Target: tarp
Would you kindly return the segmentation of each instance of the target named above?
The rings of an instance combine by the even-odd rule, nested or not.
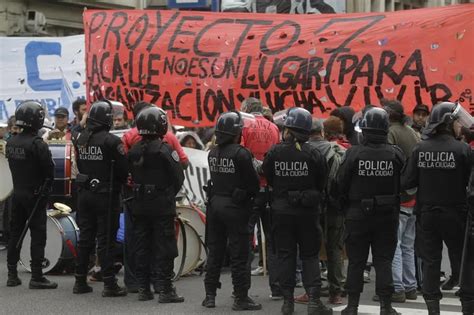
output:
[[[22,101],[34,99],[40,101],[48,111],[50,117],[58,106],[67,107],[70,111],[70,118],[74,117],[70,106],[74,100],[79,97],[85,98],[85,73],[84,50],[84,35],[61,37],[0,37],[0,122],[5,122],[9,116],[14,115],[15,109]]]
[[[136,101],[144,99],[168,110],[173,123],[186,126],[211,126],[220,113],[239,107],[242,100],[250,96],[260,97],[274,112],[294,105],[304,107],[319,117],[327,116],[330,111],[341,106],[353,106],[356,110],[367,104],[379,104],[381,98],[400,99],[409,113],[419,103],[432,105],[442,100],[460,100],[468,110],[473,111],[474,64],[471,59],[474,48],[474,4],[401,11],[391,13],[299,15],[245,13],[220,13],[165,11],[103,11],[87,10],[84,15],[86,42],[87,94],[89,102],[105,97],[121,101],[130,109]]]

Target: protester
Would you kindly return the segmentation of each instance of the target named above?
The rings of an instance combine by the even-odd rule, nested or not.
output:
[[[72,107],[75,117],[72,123],[71,132],[74,133],[80,133],[85,127],[87,119],[87,104],[85,99],[80,98],[73,102]]]
[[[46,234],[46,208],[48,196],[54,177],[54,163],[47,145],[36,133],[43,125],[45,114],[41,105],[34,101],[24,101],[17,109],[15,114],[16,126],[21,127],[22,132],[8,140],[6,150],[6,155],[12,175],[14,192],[13,193],[13,204],[11,222],[11,235],[9,240],[7,257],[8,271],[7,286],[12,287],[22,284],[17,272],[17,264],[19,260],[24,228],[29,228],[31,239],[31,267],[32,275],[29,285],[29,289],[57,289],[57,283],[50,281],[43,276],[43,263],[45,256]],[[31,215],[31,221],[27,221]],[[28,222],[29,226],[24,226]]]
[[[9,139],[13,136],[16,135],[21,132],[21,128],[20,127],[16,125],[16,120],[14,115],[8,119],[7,124],[6,132],[3,137],[4,140],[8,140]]]
[[[204,145],[199,137],[196,132],[190,131],[180,131],[178,132],[177,132],[176,136],[179,141],[181,146],[199,150],[204,150]]]
[[[448,102],[443,102],[433,107],[428,124],[423,133],[423,140],[414,149],[404,170],[402,184],[404,189],[418,188],[417,197],[417,220],[421,220],[417,234],[420,238],[420,244],[422,248],[423,270],[423,277],[422,292],[430,315],[439,315],[441,294],[439,283],[439,279],[442,254],[442,241],[446,243],[456,261],[461,261],[464,239],[464,231],[466,219],[466,214],[464,210],[467,204],[466,191],[473,162],[472,152],[468,145],[455,139],[454,126],[459,118],[454,114],[460,105]],[[471,287],[462,287],[460,294],[463,312],[465,314],[472,314],[474,310],[474,291]]]
[[[344,125],[343,121],[339,118],[334,116],[330,116],[325,120],[324,125],[324,131],[326,139],[331,142],[335,142],[339,145],[345,149],[351,148],[351,143],[348,142],[343,132]]]
[[[421,134],[425,126],[429,116],[430,112],[429,107],[423,104],[419,104],[414,107],[413,112],[412,118],[413,122],[412,124],[412,128],[420,134]]]
[[[272,215],[272,229],[276,246],[279,270],[278,277],[284,298],[284,302],[281,310],[283,314],[292,314],[294,310],[294,298],[297,246],[302,263],[302,274],[305,290],[308,295],[308,314],[332,314],[332,310],[323,305],[320,299],[321,282],[319,262],[319,253],[321,241],[321,236],[319,222],[319,205],[327,176],[327,164],[325,158],[318,150],[307,143],[310,135],[312,120],[311,114],[306,109],[294,107],[288,110],[284,123],[283,142],[273,147],[264,158],[263,168],[266,179],[273,190],[271,199]]]
[[[351,145],[355,145],[359,144],[359,140],[357,135],[354,129],[354,124],[352,120],[353,116],[354,116],[355,112],[351,107],[345,106],[344,107],[340,107],[333,110],[330,114],[330,116],[334,116],[339,118],[342,120],[343,124],[343,131],[345,136],[347,140]]]
[[[129,128],[128,124],[127,123],[127,113],[125,111],[113,115],[113,130],[124,130]]]
[[[277,126],[263,116],[264,107],[259,99],[251,97],[242,102],[241,110],[246,113],[253,115],[254,119],[245,124],[242,133],[242,140],[241,144],[253,154],[254,158],[254,162],[258,167],[263,161],[265,155],[273,145],[279,144],[280,138],[279,131]],[[273,247],[273,241],[271,236],[270,217],[270,210],[268,206],[268,194],[266,190],[267,183],[262,173],[259,175],[260,183],[260,189],[257,195],[253,200],[252,211],[249,222],[249,232],[253,234],[256,224],[260,233],[264,233],[266,243],[267,263],[271,293],[271,299],[281,299],[282,295],[277,276],[277,261],[272,249]],[[263,273],[263,268],[259,266],[252,274],[256,273],[261,269]],[[261,220],[264,231],[261,231],[259,222]],[[263,255],[260,255],[263,267]],[[260,250],[263,253],[262,247]]]
[[[172,283],[174,264],[174,260],[178,255],[178,251],[175,234],[175,226],[176,208],[175,197],[184,181],[184,175],[176,152],[172,150],[170,146],[162,142],[162,137],[166,134],[168,127],[166,112],[156,107],[150,107],[141,111],[136,120],[137,129],[142,139],[131,148],[128,155],[129,163],[133,184],[133,199],[131,203],[131,211],[134,217],[134,227],[137,240],[136,256],[137,262],[136,274],[140,285],[138,300],[143,301],[154,299],[150,287],[151,275],[155,273],[157,277],[156,281],[159,287],[159,303],[175,303],[184,302],[184,298],[177,295]],[[155,254],[157,258],[157,264],[151,259]]]
[[[313,118],[311,133],[309,143],[318,149],[326,159],[328,166],[328,178],[321,208],[323,227],[323,238],[326,250],[327,258],[327,277],[329,285],[329,298],[328,302],[331,304],[342,304],[343,300],[341,295],[344,278],[343,271],[344,267],[343,258],[343,244],[344,218],[341,205],[336,190],[336,180],[338,170],[342,162],[346,149],[340,145],[335,141],[329,141],[329,139],[334,139],[332,136],[327,139],[325,137],[325,131],[326,125],[330,130],[331,121],[323,121]],[[305,300],[307,296],[299,296],[294,300]]]
[[[417,300],[417,285],[415,265],[415,235],[416,217],[413,212],[416,202],[414,192],[409,193],[402,191],[398,231],[398,241],[392,265],[392,273],[394,288],[394,292],[392,295],[392,302],[402,303],[406,300]],[[415,145],[420,141],[420,137],[412,128],[408,126],[408,117],[405,115],[403,106],[398,100],[389,100],[383,99],[381,103],[383,107],[389,114],[390,125],[388,133],[388,142],[401,148],[404,154],[405,161],[410,156]],[[378,296],[375,296],[375,300],[378,301]]]
[[[68,122],[69,116],[69,111],[64,107],[60,107],[55,110],[54,115],[54,129],[46,131],[43,135],[43,140],[47,141],[56,140],[71,140],[71,134],[69,128]]]
[[[389,116],[385,110],[378,108],[372,108],[366,112],[360,124],[363,134],[363,141],[361,145],[351,147],[347,150],[345,158],[338,172],[338,182],[339,192],[347,204],[345,208],[346,248],[349,261],[346,286],[349,298],[347,307],[341,313],[345,315],[354,315],[358,313],[360,295],[363,290],[363,274],[370,248],[372,247],[373,261],[376,272],[376,293],[380,298],[380,315],[399,314],[391,307],[391,296],[394,291],[392,277],[391,266],[397,242],[398,214],[400,206],[399,194],[400,190],[400,173],[404,163],[403,153],[400,148],[388,144]]]
[[[223,114],[219,117],[216,126],[216,147],[209,152],[208,160],[211,176],[211,180],[207,189],[209,205],[207,209],[207,244],[209,249],[206,272],[204,281],[206,296],[202,304],[205,308],[214,308],[217,288],[220,288],[220,275],[227,244],[230,252],[232,279],[235,299],[232,310],[261,310],[261,305],[253,301],[247,294],[250,287],[250,270],[246,267],[249,254],[249,236],[248,225],[251,208],[251,199],[255,196],[259,189],[258,175],[253,166],[251,153],[240,145],[244,121],[240,113],[231,111]]]
[[[118,137],[109,133],[112,126],[112,105],[110,101],[104,100],[93,103],[89,111],[85,129],[80,134],[74,144],[77,155],[77,161],[79,173],[76,179],[76,183],[79,188],[78,199],[78,223],[81,237],[79,239],[75,273],[76,280],[73,290],[74,295],[92,292],[92,287],[88,286],[86,279],[87,275],[90,255],[95,251],[97,237],[97,252],[104,283],[103,297],[110,297],[123,296],[127,294],[126,289],[118,286],[113,267],[114,263],[113,253],[115,237],[119,222],[120,203],[119,196],[121,186],[126,180],[128,173],[127,161],[122,143]]]

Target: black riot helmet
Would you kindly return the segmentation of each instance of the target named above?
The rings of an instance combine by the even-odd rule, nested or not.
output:
[[[221,114],[217,122],[215,131],[216,137],[216,144],[221,145],[219,144],[224,144],[230,142],[237,136],[241,134],[244,125],[243,120],[240,113],[235,111],[231,111]]]
[[[457,106],[454,102],[442,102],[432,107],[432,111],[430,115],[427,127],[423,131],[423,136],[430,136],[435,134],[438,128],[442,125],[448,125],[453,122],[456,118],[454,112]]]
[[[136,119],[136,124],[138,131],[139,135],[153,135],[157,136],[162,137],[167,133],[168,129],[168,121],[166,113],[164,110],[155,106],[150,106],[152,107],[145,108],[140,111]]]
[[[43,127],[45,117],[45,113],[43,108],[39,102],[33,101],[25,101],[20,104],[15,113],[16,125],[23,128],[30,128],[37,131]]]
[[[293,107],[288,110],[284,119],[284,127],[288,128],[293,135],[294,135],[297,140],[302,141],[307,141],[310,135],[312,126],[312,116],[310,112],[303,108]]]
[[[106,127],[110,129],[113,124],[113,107],[112,103],[108,100],[100,100],[93,103],[90,108],[89,111],[86,123],[88,127],[96,128],[99,127]]]
[[[368,132],[380,134],[387,134],[389,127],[389,115],[387,111],[381,108],[374,107],[368,110],[364,115],[362,119],[359,124],[360,129],[364,132]]]

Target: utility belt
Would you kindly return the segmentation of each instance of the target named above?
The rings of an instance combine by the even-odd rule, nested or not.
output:
[[[371,198],[366,198],[358,200],[351,200],[350,203],[352,207],[359,207],[365,214],[370,215],[374,215],[376,212],[385,213],[393,212],[394,208],[399,206],[400,202],[399,196],[395,195],[378,195]],[[399,210],[397,207],[397,211]]]
[[[156,185],[151,184],[133,184],[132,187],[133,196],[134,196],[136,200],[153,200],[159,197],[165,196],[166,198],[170,192],[170,188],[160,188]]]
[[[232,193],[228,192],[213,192],[213,195],[218,196],[231,198],[233,203],[240,205],[246,204],[250,199],[250,197],[247,191],[247,190],[242,189],[238,188],[235,188]]]
[[[102,181],[96,178],[92,178],[88,175],[84,174],[78,174],[75,181],[78,187],[88,190],[95,193],[109,193],[110,191],[110,182],[108,182]]]
[[[298,191],[288,191],[282,194],[280,198],[286,198],[290,205],[296,207],[315,208],[318,206],[321,200],[321,195],[319,191],[315,190],[305,190],[301,191],[297,190]]]

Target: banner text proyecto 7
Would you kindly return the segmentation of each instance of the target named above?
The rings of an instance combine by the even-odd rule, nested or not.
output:
[[[173,123],[189,126],[211,126],[220,113],[239,107],[242,100],[250,96],[258,97],[275,111],[295,105],[304,107],[317,116],[326,116],[330,110],[340,106],[353,106],[356,110],[367,104],[379,104],[381,98],[396,98],[402,101],[409,113],[417,103],[432,105],[441,100],[460,100],[468,110],[473,111],[474,105],[472,94],[474,79],[474,66],[469,56],[474,46],[474,4],[439,8],[381,14],[356,14],[307,16],[164,11],[85,11],[87,85],[89,102],[104,97],[123,102],[130,109],[137,100],[151,101],[169,112]]]

